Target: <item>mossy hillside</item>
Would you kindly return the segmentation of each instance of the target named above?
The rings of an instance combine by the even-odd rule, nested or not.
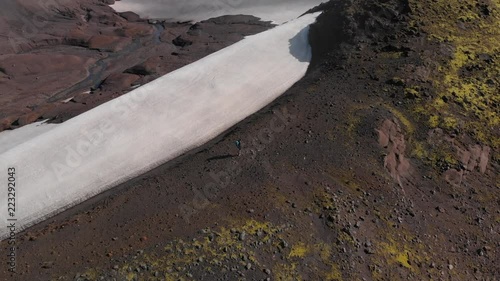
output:
[[[438,127],[449,130],[465,131],[483,144],[492,146],[496,151],[500,145],[500,119],[499,112],[500,96],[499,92],[500,82],[500,20],[499,1],[460,1],[456,0],[446,1],[418,1],[410,0],[413,13],[413,24],[417,23],[421,30],[428,35],[429,40],[448,50],[448,56],[435,56],[435,73],[433,80],[433,84],[436,90],[435,97],[421,106],[416,107],[416,112],[428,115],[428,124],[431,128]],[[498,160],[498,151],[496,156]]]

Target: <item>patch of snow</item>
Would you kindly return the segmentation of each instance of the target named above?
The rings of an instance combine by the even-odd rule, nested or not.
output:
[[[19,128],[14,130],[9,130],[0,132],[0,155],[16,146],[21,144],[29,140],[55,128],[58,125],[54,124],[50,124],[44,123],[48,120],[44,120],[44,121],[33,123]]]
[[[63,100],[60,102],[65,104],[73,100],[74,98],[75,97],[72,97],[68,98],[64,100]]]
[[[110,6],[118,12],[132,11],[145,18],[168,19],[172,21],[190,21],[197,22],[211,18],[226,15],[252,15],[260,18],[265,21],[271,21],[278,24],[281,24],[298,17],[306,11],[326,1],[327,0],[187,0],[183,1],[173,0],[121,0]]]
[[[50,133],[41,134],[11,148],[0,155],[0,183],[4,186],[0,191],[0,239],[8,236],[7,221],[7,169],[13,166],[16,170],[16,205],[17,231],[21,230],[160,165],[190,150],[200,146],[267,105],[283,93],[306,74],[311,57],[311,49],[308,42],[309,25],[314,22],[318,14],[309,14],[265,32],[251,36],[222,50],[184,67],[56,126],[51,127]]]

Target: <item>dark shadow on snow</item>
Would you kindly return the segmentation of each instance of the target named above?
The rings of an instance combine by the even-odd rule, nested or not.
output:
[[[311,58],[311,49],[309,45],[308,35],[309,33],[309,26],[307,26],[297,33],[294,37],[289,40],[289,46],[290,54],[292,54],[295,58],[301,62],[310,62]]]

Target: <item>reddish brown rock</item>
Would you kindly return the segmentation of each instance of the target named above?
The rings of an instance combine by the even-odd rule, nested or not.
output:
[[[14,116],[9,116],[0,120],[0,129],[2,130],[6,130],[10,128],[11,128],[11,124],[15,122],[18,118]]]
[[[126,12],[119,13],[119,15],[125,19],[130,22],[134,22],[141,21],[141,20],[140,16],[133,12],[129,11]]]
[[[122,37],[116,36],[100,35],[96,35],[91,37],[88,44],[89,48],[94,49],[101,50],[99,51],[117,52],[122,50],[133,41],[129,38]]]
[[[70,45],[81,46],[85,47],[88,46],[88,41],[90,40],[91,36],[83,30],[79,28],[74,28],[67,33],[64,39],[65,43]]]
[[[160,58],[158,57],[154,57],[150,58],[144,62],[133,67],[125,71],[128,73],[140,75],[147,75],[156,74],[158,71],[158,67],[160,63]]]
[[[479,169],[482,174],[484,174],[488,165],[489,161],[489,155],[491,151],[491,148],[487,146],[484,146],[481,153],[479,164]]]
[[[126,37],[134,37],[132,38],[147,36],[153,34],[153,28],[149,25],[141,23],[130,23],[117,32],[118,35]]]
[[[20,126],[22,126],[30,124],[38,120],[42,115],[42,113],[38,111],[34,111],[34,112],[29,113],[22,116],[18,119],[18,122]]]
[[[386,119],[380,128],[375,130],[378,134],[379,145],[387,149],[387,155],[384,159],[384,166],[388,171],[393,179],[397,181],[400,186],[402,186],[402,179],[408,175],[411,167],[409,160],[405,157],[406,143],[404,136],[401,129],[396,120],[392,120]]]
[[[71,100],[71,102],[75,102],[85,104],[90,97],[91,99],[91,95],[87,93],[82,93],[75,95]]]
[[[455,169],[450,169],[445,172],[444,175],[445,180],[450,184],[457,187],[461,185],[463,178],[464,174],[464,170],[461,170],[459,171]]]
[[[141,77],[139,76],[134,74],[124,73],[121,73],[117,74],[113,74],[107,78],[106,79],[103,83],[102,86],[102,90],[105,91],[113,91],[117,89],[127,88],[129,87]]]

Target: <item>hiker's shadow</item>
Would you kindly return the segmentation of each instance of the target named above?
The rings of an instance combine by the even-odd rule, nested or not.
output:
[[[216,156],[209,158],[206,160],[208,162],[216,160],[220,160],[234,157],[237,155],[227,154],[226,155]]]

